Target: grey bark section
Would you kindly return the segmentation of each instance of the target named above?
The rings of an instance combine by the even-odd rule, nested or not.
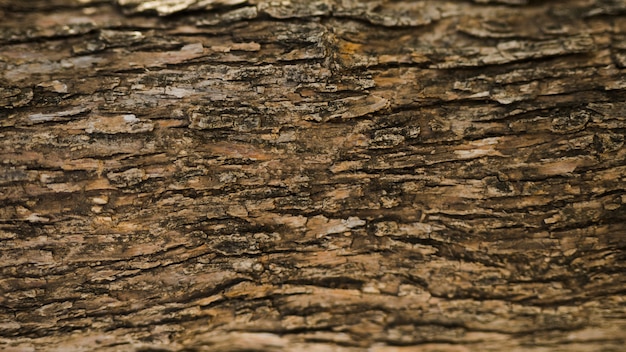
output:
[[[6,350],[157,351],[620,351],[626,341],[626,147],[626,4],[620,1],[266,1],[140,1],[64,0],[19,2],[0,0],[0,215],[0,346]]]

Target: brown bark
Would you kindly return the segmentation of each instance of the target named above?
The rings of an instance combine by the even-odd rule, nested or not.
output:
[[[0,350],[157,351],[620,351],[626,341],[626,147],[626,2],[612,0],[532,1],[516,0],[434,1],[241,1],[27,0],[0,0],[0,242]]]

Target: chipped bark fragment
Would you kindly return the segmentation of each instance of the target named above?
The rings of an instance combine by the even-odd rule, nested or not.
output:
[[[149,12],[155,12],[162,16],[170,15],[181,11],[198,10],[209,10],[224,6],[231,6],[241,4],[247,2],[244,0],[150,0],[146,1],[142,0],[116,0],[116,3],[124,9],[127,13],[132,14]]]
[[[530,1],[526,0],[439,1],[271,0],[0,0],[0,233],[0,349],[11,351],[512,351],[622,351],[625,343],[626,231],[626,4],[613,0]]]

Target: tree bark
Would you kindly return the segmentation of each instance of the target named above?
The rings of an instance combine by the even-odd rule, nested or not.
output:
[[[414,1],[116,0],[0,0],[0,264],[0,349],[11,351],[587,351],[623,351],[626,333],[626,2],[610,0],[532,1],[528,0]]]

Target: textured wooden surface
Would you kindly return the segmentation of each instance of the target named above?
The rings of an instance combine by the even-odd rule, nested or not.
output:
[[[0,351],[34,351],[624,351],[626,332],[626,2],[617,0],[527,1],[366,1],[337,0],[303,1],[100,0],[0,1]]]

